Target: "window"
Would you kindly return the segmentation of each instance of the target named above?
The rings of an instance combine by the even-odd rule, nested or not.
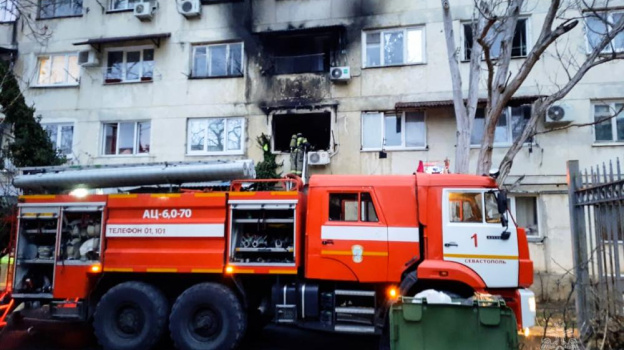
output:
[[[528,53],[528,18],[520,18],[517,22],[512,42],[511,57],[526,57]],[[491,45],[490,54],[491,58],[499,58],[501,51],[501,44],[503,35],[501,26],[494,25],[489,31],[486,41],[492,44]],[[466,61],[470,60],[473,41],[472,23],[463,23],[463,37],[464,59]]]
[[[367,31],[363,33],[363,43],[364,67],[372,67],[424,63],[425,61],[425,50],[424,27],[418,27],[416,28],[404,28],[388,29],[376,31]]]
[[[43,19],[59,17],[79,16],[82,15],[82,8],[83,0],[41,0],[39,10],[39,18]]]
[[[42,124],[42,126],[47,133],[52,143],[56,148],[59,152],[67,156],[72,153],[73,139],[73,124],[67,123],[57,123],[53,124]]]
[[[624,142],[624,102],[616,102],[618,103],[600,104],[594,105],[594,119],[597,124],[595,124],[595,142]]]
[[[272,119],[273,143],[273,149],[277,152],[290,152],[290,144],[292,136],[301,133],[308,141],[312,150],[331,150],[331,112],[319,112],[317,113],[283,114],[274,114]]]
[[[65,54],[55,54],[38,57],[38,69],[37,86],[57,86],[78,85],[79,80],[80,68],[78,64],[78,57],[77,53],[69,53]]]
[[[222,44],[195,46],[193,48],[192,77],[215,77],[238,76],[243,76],[243,43],[230,43],[228,44]]]
[[[621,20],[622,16],[624,16],[624,12],[606,12],[599,14],[593,14],[585,18],[586,24],[587,46],[588,52],[591,52],[600,42],[603,38],[605,34],[612,30],[612,26]],[[619,52],[624,52],[624,32],[620,32],[603,51],[604,53]]]
[[[212,118],[188,119],[188,135],[187,139],[188,149],[188,154],[243,154],[244,128],[244,118],[238,117],[233,118]]]
[[[331,66],[341,58],[341,53],[344,46],[341,42],[341,38],[344,34],[343,30],[336,27],[320,28],[284,31],[273,33],[268,33],[261,35],[262,44],[265,49],[271,56],[271,60],[265,68],[275,74],[327,73]]]
[[[423,112],[383,113],[362,113],[362,150],[399,149],[415,149],[426,147],[425,116]]]
[[[2,23],[15,22],[17,17],[18,11],[16,7],[15,0],[4,0],[0,5],[0,23]]]
[[[450,222],[457,223],[480,223],[483,221],[482,210],[482,193],[477,192],[471,193],[454,192],[449,194],[449,204]]]
[[[494,145],[503,146],[507,146],[509,145],[522,134],[531,116],[531,105],[524,105],[516,107],[507,107],[499,118],[496,127],[494,137]],[[476,113],[471,136],[471,144],[474,146],[480,145],[482,140],[485,128],[484,108],[478,108]],[[527,142],[532,142],[532,140],[528,140]]]
[[[373,222],[378,222],[379,220],[370,193],[364,192],[360,193],[332,193],[329,197],[329,221],[350,221]],[[359,208],[358,212],[358,202],[360,203]]]
[[[129,122],[107,123],[103,124],[104,130],[104,136],[103,155],[123,155],[144,154],[149,153],[150,147],[150,121],[144,122]]]
[[[105,73],[105,83],[131,82],[148,81],[152,81],[154,69],[154,48],[131,48],[129,49],[108,51],[107,56],[107,67]]]
[[[510,198],[510,209],[513,214],[514,212],[514,217],[518,226],[525,229],[527,237],[539,237],[540,233],[539,233],[538,210],[537,197],[533,196],[515,196]]]
[[[111,0],[110,2],[110,6],[109,11],[116,11],[133,10],[136,3],[138,3],[142,1],[140,0]]]

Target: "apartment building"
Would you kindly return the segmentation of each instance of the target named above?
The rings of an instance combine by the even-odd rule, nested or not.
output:
[[[289,168],[289,143],[293,133],[302,132],[320,155],[319,164],[310,167],[312,173],[357,174],[412,174],[420,162],[454,161],[455,124],[440,1],[375,0],[249,0],[227,1],[201,0],[157,1],[139,4],[137,0],[40,0],[30,14],[22,14],[15,27],[19,56],[15,64],[27,100],[34,105],[53,142],[75,164],[108,164],[250,158],[260,161],[262,153],[255,140],[262,132],[272,136],[272,149]],[[584,167],[613,158],[624,150],[624,115],[590,127],[576,128],[536,136],[518,155],[508,181],[512,188],[511,207],[518,223],[528,228],[536,271],[543,275],[536,288],[558,288],[557,279],[572,265],[565,172],[565,160],[578,159]],[[564,120],[541,120],[540,131],[570,122],[590,123],[624,104],[624,84],[622,63],[609,63],[595,69],[560,104]],[[495,136],[494,164],[499,161],[528,118],[531,103],[537,96],[546,94],[566,79],[565,72],[550,51],[537,65],[500,120]],[[512,70],[518,67],[537,38],[549,1],[527,1],[514,38]],[[470,51],[465,43],[472,39],[469,21],[473,13],[472,0],[456,1],[453,9],[456,40],[462,59],[461,68],[466,80]],[[597,34],[585,28],[596,24],[589,18],[560,42],[582,59]],[[478,113],[472,136],[476,146],[483,131],[483,113]],[[617,50],[624,50],[624,39],[615,40]],[[472,150],[473,165],[479,149]]]

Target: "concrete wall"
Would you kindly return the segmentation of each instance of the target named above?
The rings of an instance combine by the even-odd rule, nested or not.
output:
[[[261,107],[267,104],[293,100],[293,86],[301,87],[303,94],[318,103],[337,103],[332,127],[337,145],[329,166],[313,168],[312,173],[355,174],[406,174],[414,172],[419,161],[439,161],[449,157],[453,165],[455,125],[452,108],[426,109],[427,150],[413,151],[388,151],[386,159],[380,159],[379,152],[361,152],[361,112],[394,110],[396,102],[451,100],[450,80],[439,1],[374,0],[262,0],[204,5],[201,19],[187,20],[177,12],[173,1],[161,1],[152,22],[140,22],[131,12],[107,13],[95,1],[85,0],[82,17],[34,21],[35,26],[51,35],[47,41],[34,40],[27,26],[20,26],[19,39],[20,58],[16,68],[22,78],[25,96],[35,107],[43,122],[74,122],[73,163],[102,164],[167,161],[184,161],[223,158],[262,158],[254,139],[262,133],[271,133],[270,117]],[[565,161],[577,158],[584,167],[610,159],[621,152],[623,144],[594,145],[593,128],[573,128],[567,130],[536,136],[534,144],[525,147],[517,156],[510,181],[525,177],[513,191],[539,195],[542,240],[531,243],[531,253],[537,270],[546,275],[559,276],[572,266],[565,180]],[[79,87],[35,88],[37,54],[71,52],[89,47],[72,45],[86,39],[150,34],[171,33],[155,50],[156,70],[153,83],[103,85],[102,63],[99,67],[82,68]],[[309,74],[274,76],[264,74],[265,54],[260,36],[271,32],[329,26],[344,26],[344,50],[336,55],[336,64],[350,66],[352,77],[348,84],[332,84],[325,75]],[[425,25],[426,64],[379,68],[362,68],[362,30],[379,28]],[[188,117],[246,116],[245,152],[243,156],[192,156],[186,154],[186,125]],[[246,55],[244,77],[189,80],[192,44],[218,42],[228,40],[244,40]],[[624,71],[624,63],[609,63],[595,69],[569,94],[564,103],[570,107],[577,123],[593,122],[592,100],[623,99],[624,84],[620,72]],[[148,155],[122,156],[105,156],[101,155],[102,121],[151,120],[151,149]],[[560,64],[552,57],[552,48],[538,64],[517,95],[543,94],[553,90],[567,78]],[[526,13],[529,17],[530,42],[538,38],[548,1],[527,1]],[[560,42],[559,48],[565,47],[574,58],[582,60],[585,54],[584,25],[579,25]],[[460,21],[470,19],[472,13],[471,0],[454,1],[456,43],[461,44]],[[500,161],[506,151],[505,146],[494,149],[494,164]],[[111,47],[151,44],[143,41],[104,46]],[[462,74],[467,83],[468,63],[461,63]],[[513,59],[512,71],[516,71],[523,59]],[[287,155],[280,155],[287,170],[289,165]],[[476,149],[471,152],[474,167],[477,154]]]

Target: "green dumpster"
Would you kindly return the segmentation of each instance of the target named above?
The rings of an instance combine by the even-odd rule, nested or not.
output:
[[[392,350],[417,350],[421,349],[442,350],[498,349],[496,350],[518,349],[518,339],[515,316],[512,310],[506,306],[503,300],[489,301],[475,301],[471,304],[428,304],[425,299],[418,299],[403,297],[392,306],[390,312],[390,344]]]

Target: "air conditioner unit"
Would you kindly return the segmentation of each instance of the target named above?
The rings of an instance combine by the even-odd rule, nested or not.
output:
[[[317,151],[315,152],[309,152],[308,155],[308,165],[326,165],[330,163],[330,156],[328,152],[326,151]]]
[[[568,124],[574,121],[573,112],[572,108],[570,106],[563,104],[558,105],[554,105],[549,108],[546,114],[545,119],[545,125],[555,125]]]
[[[159,4],[155,1],[143,1],[135,4],[134,9],[134,15],[142,21],[150,21],[153,17],[153,15]]]
[[[187,18],[197,17],[201,16],[201,10],[202,8],[200,0],[177,0],[177,6],[178,12]]]
[[[83,50],[85,51],[80,51],[78,55],[78,64],[85,67],[90,67],[99,65],[99,60],[96,51],[92,50]]]
[[[340,81],[345,82],[350,80],[351,78],[350,67],[346,66],[342,66],[344,67],[332,67],[330,70],[330,79],[334,81]]]

